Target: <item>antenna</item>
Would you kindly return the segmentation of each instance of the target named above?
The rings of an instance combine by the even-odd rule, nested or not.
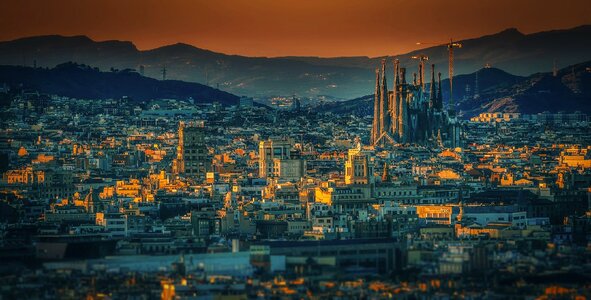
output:
[[[162,69],[162,79],[163,81],[166,80],[166,69],[165,65]]]

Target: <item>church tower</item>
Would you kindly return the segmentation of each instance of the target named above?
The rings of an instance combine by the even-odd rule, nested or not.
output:
[[[386,68],[386,61],[384,58],[382,61],[381,71],[380,100],[380,116],[379,123],[380,121],[379,127],[380,127],[378,139],[382,132],[386,130],[390,127],[388,122],[389,118],[388,109],[388,96],[386,76],[385,70]]]
[[[377,67],[375,70],[376,81],[375,79],[376,83],[374,94],[374,110],[373,123],[371,135],[371,144],[375,144],[380,134],[379,120],[380,118],[380,105],[379,101],[380,97],[380,75],[379,70]]]

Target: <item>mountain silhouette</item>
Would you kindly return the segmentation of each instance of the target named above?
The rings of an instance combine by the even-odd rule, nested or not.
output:
[[[133,70],[113,70],[109,72],[102,72],[95,68],[73,63],[64,63],[50,69],[15,66],[0,66],[0,83],[5,83],[12,87],[17,87],[34,90],[44,93],[83,99],[115,99],[123,97],[128,97],[134,100],[141,101],[155,99],[174,99],[187,100],[191,97],[195,103],[206,103],[219,102],[225,105],[233,105],[238,103],[238,96],[196,83],[173,80],[158,80],[142,76]]]
[[[326,96],[342,99],[349,99],[371,93],[373,88],[374,68],[379,66],[382,57],[340,57],[330,58],[308,57],[251,57],[223,54],[180,43],[149,50],[138,50],[133,43],[126,41],[94,41],[85,36],[68,37],[54,35],[23,38],[15,40],[0,42],[0,65],[15,65],[51,67],[70,61],[95,67],[107,72],[110,68],[139,70],[142,65],[146,76],[161,79],[163,67],[167,69],[167,78],[210,85],[235,94],[266,97],[275,95]],[[490,35],[460,41],[464,47],[455,50],[455,74],[470,74],[488,64],[516,75],[527,76],[534,73],[551,71],[554,60],[561,67],[591,60],[591,25],[529,34],[524,34],[513,28]],[[448,53],[445,45],[439,45],[393,56],[401,61],[401,65],[411,70],[415,70],[418,62],[410,57],[419,53],[429,56],[428,65],[434,63],[443,76],[447,78]],[[387,68],[392,68],[390,60]],[[417,37],[417,42],[421,41],[421,37]]]

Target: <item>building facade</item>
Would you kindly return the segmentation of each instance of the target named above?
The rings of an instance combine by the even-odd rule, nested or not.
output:
[[[259,177],[262,178],[273,177],[274,173],[278,173],[274,169],[276,165],[280,166],[282,162],[276,162],[276,160],[288,160],[292,158],[292,154],[291,150],[294,144],[292,139],[270,139],[265,141],[261,141],[259,144]]]
[[[189,123],[179,122],[179,132],[178,130],[179,144],[177,150],[177,172],[191,178],[198,179],[204,179],[207,173],[211,168],[211,159],[205,141],[205,128],[203,123]]]
[[[373,163],[371,160],[371,152],[367,150],[362,149],[361,144],[357,143],[356,147],[348,150],[347,159],[345,163],[345,184],[366,184],[373,183],[374,179],[373,170]]]

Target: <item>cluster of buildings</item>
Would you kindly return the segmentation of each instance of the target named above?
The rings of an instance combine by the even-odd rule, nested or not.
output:
[[[591,134],[587,123],[461,121],[451,112],[443,109],[440,92],[436,92],[434,70],[430,93],[423,92],[423,76],[408,85],[402,68],[395,66],[395,91],[387,91],[384,66],[377,78],[374,118],[320,112],[309,106],[290,110],[275,110],[244,100],[238,106],[198,105],[169,98],[140,103],[128,98],[97,101],[10,91],[5,96],[11,99],[2,109],[0,147],[2,180],[0,184],[0,273],[0,295],[16,299],[34,291],[38,297],[78,298],[181,297],[269,298],[274,297],[376,297],[441,298],[452,295],[476,298],[519,294],[534,297],[590,297],[589,281],[591,252]],[[481,116],[489,121],[505,116]]]
[[[470,122],[483,123],[488,123],[527,122],[553,124],[586,124],[588,121],[588,116],[579,111],[568,113],[564,112],[552,113],[546,111],[541,113],[527,115],[515,112],[491,112],[481,113],[477,116],[470,118]]]

